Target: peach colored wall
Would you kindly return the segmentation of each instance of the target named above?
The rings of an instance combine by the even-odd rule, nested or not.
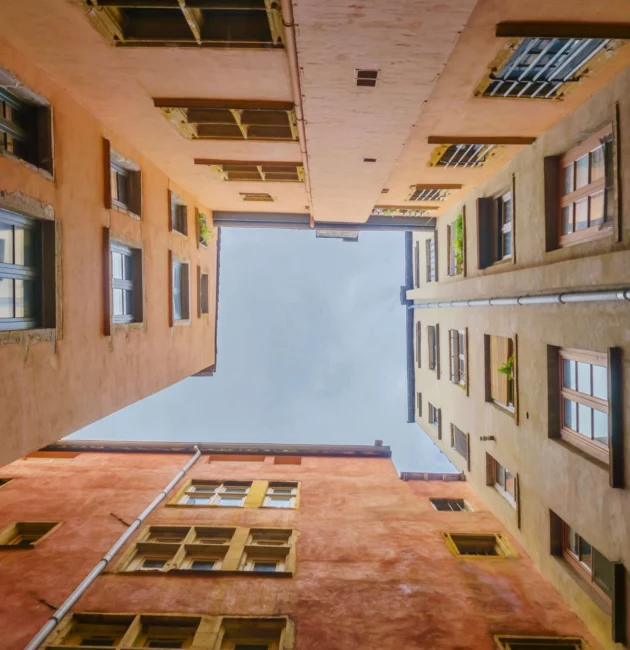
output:
[[[0,41],[0,64],[18,76],[25,85],[47,99],[53,107],[55,180],[50,180],[20,162],[0,156],[0,190],[8,194],[19,192],[40,202],[51,205],[61,226],[61,249],[63,337],[55,343],[0,343],[0,463],[5,463],[41,447],[192,374],[214,363],[216,250],[216,236],[207,250],[197,249],[194,207],[204,208],[190,194],[179,192],[189,203],[188,239],[169,234],[167,188],[178,191],[165,174],[112,132],[108,130],[41,71],[27,63],[20,54]],[[143,247],[145,310],[143,331],[115,332],[111,338],[103,336],[103,275],[102,230],[110,225],[112,236],[122,235]],[[139,222],[122,213],[103,208],[102,137],[110,138],[112,147],[142,166],[143,218]],[[191,261],[191,326],[169,328],[169,247],[178,255],[184,255]],[[210,315],[197,318],[197,264],[207,267],[210,273]]]
[[[279,579],[257,576],[151,576],[111,573],[101,576],[77,605],[75,611],[180,612],[239,615],[289,615],[296,623],[296,650],[375,648],[393,650],[417,648],[494,650],[493,633],[587,635],[585,629],[517,545],[517,559],[455,559],[442,540],[441,531],[505,531],[465,482],[401,482],[390,459],[332,458],[303,457],[302,465],[275,465],[271,463],[209,463],[203,455],[188,475],[195,478],[296,480],[302,482],[299,510],[203,509],[160,507],[149,520],[149,524],[183,523],[212,525],[292,527],[298,530],[297,570],[293,578]],[[52,612],[45,602],[58,606],[125,529],[117,517],[130,524],[190,456],[171,454],[117,454],[83,453],[71,461],[18,461],[0,470],[0,477],[15,477],[14,481],[0,488],[0,525],[17,520],[59,520],[65,523],[33,550],[0,551],[0,632],[4,650],[19,650]],[[427,499],[432,496],[465,497],[475,508],[475,512],[443,513],[433,510]]]

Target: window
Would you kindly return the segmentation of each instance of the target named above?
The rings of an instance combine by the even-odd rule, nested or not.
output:
[[[447,225],[448,247],[448,276],[455,276],[463,273],[464,259],[464,251],[463,214],[460,214],[452,223]]]
[[[208,463],[215,462],[240,462],[238,463],[247,462],[261,463],[264,462],[266,457],[262,455],[228,454],[213,454],[208,457]]]
[[[173,258],[172,261],[172,317],[173,323],[180,321],[186,321],[190,318],[189,299],[189,263]]]
[[[182,505],[201,506],[242,507],[251,486],[251,482],[238,483],[234,482],[223,483],[208,481],[193,480],[180,497],[178,503]]]
[[[467,387],[467,328],[463,330],[449,330],[449,359],[450,381],[465,388]]]
[[[501,650],[589,650],[589,647],[583,639],[574,637],[513,636],[500,635],[495,637],[497,647]]]
[[[239,193],[243,201],[250,202],[272,202],[275,200],[273,196],[269,194],[265,193]]]
[[[437,374],[437,378],[439,378],[439,326],[427,326],[428,349],[429,361],[429,370],[435,370]]]
[[[512,191],[508,191],[495,198],[481,198],[477,199],[478,221],[478,240],[479,268],[483,269],[496,263],[512,258],[513,250],[513,199]]]
[[[434,509],[438,511],[451,511],[455,512],[466,511],[471,511],[472,509],[464,499],[438,498],[431,498],[430,502]]]
[[[413,284],[414,288],[418,288],[421,286],[420,271],[420,242],[416,241],[414,249],[414,263],[413,278],[414,282]]]
[[[14,549],[31,549],[61,524],[57,522],[18,522],[5,527],[0,532],[0,547]]]
[[[515,339],[490,335],[484,335],[484,343],[486,386],[486,401],[494,403],[511,412],[515,412],[516,382],[516,368]]]
[[[433,236],[425,241],[426,255],[426,282],[438,282],[437,252],[437,233],[435,230]]]
[[[417,394],[417,405],[418,417],[422,417],[422,395],[419,391]]]
[[[298,140],[297,122],[293,103],[288,102],[258,101],[166,99],[155,99],[154,104],[161,109],[163,114],[183,136],[189,139],[208,139],[280,142],[290,142]],[[273,163],[266,168],[271,175],[281,173],[295,174],[299,163],[295,163],[295,168],[286,172],[279,172],[280,167],[272,171]],[[246,170],[233,170],[233,174],[242,176]],[[295,180],[287,178],[276,178],[275,180]],[[245,167],[252,164],[245,162]]]
[[[568,442],[606,463],[609,463],[609,404],[608,361],[607,354],[575,350],[561,349],[559,353],[560,361],[560,436]]]
[[[612,125],[610,124],[568,152],[560,160],[560,192],[558,237],[558,246],[565,246],[604,236],[613,235],[614,187]]]
[[[430,424],[439,429],[440,427],[440,420],[441,414],[440,410],[430,403],[428,405],[428,410],[429,424]]]
[[[466,459],[468,465],[468,469],[470,472],[469,439],[469,434],[466,434],[453,424],[451,422],[451,447],[461,456]]]
[[[113,207],[119,210],[126,211],[136,218],[140,218],[142,213],[142,196],[141,173],[140,167],[132,161],[127,159],[111,148],[109,140],[103,139],[105,162],[105,206],[109,208]]]
[[[562,96],[566,87],[579,80],[585,70],[586,63],[605,47],[610,42],[605,39],[523,38],[514,53],[507,59],[503,54],[500,69],[493,73],[492,77],[487,77],[481,94],[485,97],[514,97],[548,99],[558,98]]]
[[[45,280],[42,262],[42,222],[0,209],[0,330],[17,330],[38,328],[43,324],[43,293]]]
[[[224,618],[219,635],[222,640],[220,645],[209,646],[221,650],[282,650],[287,646],[281,641],[289,635],[282,633],[289,622],[285,619],[262,618],[258,617],[252,619],[242,618]]]
[[[471,168],[480,167],[484,165],[490,157],[497,153],[498,147],[492,144],[450,144],[440,146],[432,153],[430,165],[434,166],[448,168]]]
[[[463,187],[461,184],[444,184],[442,185],[417,185],[411,186],[411,193],[407,196],[407,200],[412,201],[444,201],[449,198],[453,190],[457,190]]]
[[[505,468],[490,455],[486,453],[486,484],[495,488],[513,507],[517,508],[518,490],[518,477]]]
[[[422,327],[420,322],[416,322],[416,357],[417,367],[421,369],[421,335]]]
[[[205,159],[195,159],[195,164],[203,164],[208,165],[225,181],[272,182],[304,182],[304,169],[301,162],[249,162],[243,161],[223,162]]]
[[[277,529],[252,529],[239,565],[240,570],[251,572],[270,573],[278,573],[287,571],[287,559],[290,551],[292,531]]]
[[[188,207],[177,194],[169,191],[170,203],[170,225],[172,230],[184,235],[188,235]]]
[[[85,3],[90,8],[94,5],[98,8],[88,12],[88,16],[98,31],[108,36],[116,46],[170,46],[264,48],[283,48],[284,34],[280,4],[267,3],[263,0],[254,0],[237,6],[232,3],[198,2],[180,5],[176,2],[148,2],[144,0],[94,0]]]
[[[508,541],[502,534],[494,533],[489,534],[475,533],[442,533],[449,550],[456,556],[478,557],[490,557],[505,558],[515,555]]]
[[[29,91],[9,73],[1,69],[3,82],[11,85],[7,87],[0,84],[0,152],[12,155],[52,174],[53,170],[52,139],[52,116],[50,106],[43,101],[35,98],[34,94]]]
[[[263,505],[266,507],[279,508],[295,508],[298,488],[297,483],[289,483],[271,482],[267,490]]]
[[[111,260],[112,312],[112,323],[119,323],[142,322],[143,318],[142,289],[142,270],[141,251],[116,242],[111,242]]]
[[[10,478],[0,478],[0,487],[2,487],[6,485],[14,479]]]
[[[200,315],[209,313],[209,275],[206,273],[202,273],[199,267],[199,313]]]

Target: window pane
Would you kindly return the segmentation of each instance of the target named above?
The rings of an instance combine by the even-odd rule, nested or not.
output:
[[[240,506],[242,502],[242,497],[221,497],[218,505],[223,506]]]
[[[592,409],[589,407],[582,404],[578,404],[578,427],[577,431],[582,434],[590,438],[592,434],[592,425],[591,421],[592,413]]]
[[[14,290],[15,292],[15,318],[32,318],[35,316],[36,302],[36,282],[25,280],[15,280]]]
[[[505,491],[509,493],[513,497],[515,497],[515,479],[513,475],[507,470],[505,470]]]
[[[573,163],[563,169],[563,185],[564,189],[563,194],[570,194],[573,190],[573,172],[574,168]]]
[[[125,315],[129,315],[133,314],[133,294],[131,290],[125,290],[124,293],[125,304],[124,305],[124,310]]]
[[[511,223],[512,219],[512,202],[511,198],[510,198],[503,201],[503,223]]]
[[[568,538],[567,542],[568,544],[568,548],[574,555],[579,556],[579,536],[575,532],[575,531],[569,528],[567,532],[568,534]]]
[[[253,566],[253,571],[270,572],[275,572],[277,566],[275,562],[255,562]]]
[[[129,280],[133,280],[132,267],[132,255],[123,255],[124,275],[124,279]]]
[[[9,264],[13,263],[13,227],[10,225],[0,223],[0,263],[5,263]]]
[[[503,233],[503,256],[512,256],[512,231],[507,232]]]
[[[113,289],[113,315],[124,315],[123,306],[123,290],[119,289]]]
[[[593,434],[593,438],[602,444],[608,446],[608,414],[594,409],[593,416],[594,421],[593,426],[594,429]]]
[[[591,545],[587,541],[580,537],[580,562],[584,564],[590,571],[592,564],[591,566],[592,558],[591,560],[592,552]]]
[[[166,563],[166,560],[160,559],[145,559],[142,564],[142,568],[147,569],[160,569],[164,567]]]
[[[577,407],[576,403],[570,400],[564,399],[564,422],[565,426],[576,431],[577,419],[576,413]]]
[[[612,597],[613,577],[613,565],[600,553],[595,549],[593,549],[593,581],[610,597]]]
[[[13,280],[6,278],[0,278],[0,318],[11,318],[14,316],[13,311]]]
[[[604,192],[600,192],[590,197],[590,217],[589,222],[590,226],[598,226],[604,222]]]
[[[15,248],[14,252],[15,258],[14,263],[19,265],[30,266],[36,266],[34,239],[34,232],[32,229],[15,226]]]
[[[602,145],[590,153],[591,178],[589,182],[594,182],[594,181],[604,177],[605,172],[604,163],[604,150]]]
[[[124,279],[123,274],[123,257],[121,253],[112,250],[112,277],[115,279]]]
[[[588,224],[588,197],[575,203],[575,230],[578,231],[587,228]]]
[[[575,164],[576,168],[575,189],[578,189],[588,184],[589,182],[589,156],[587,155],[577,160]]]
[[[562,234],[571,234],[573,231],[573,222],[572,217],[573,203],[572,205],[566,206],[562,208]]]
[[[208,571],[213,570],[215,563],[214,561],[201,561],[197,560],[192,562],[191,569],[195,570]]]
[[[279,498],[272,498],[270,502],[270,507],[281,508],[289,508],[291,505],[291,499],[287,497],[281,497]]]
[[[181,280],[181,265],[178,263],[173,265],[173,304],[174,318],[179,321],[182,317]]]
[[[591,395],[591,368],[590,364],[579,362],[577,364],[577,391]]]
[[[499,486],[504,487],[505,485],[505,470],[501,464],[497,463],[495,465],[496,478],[496,482]]]
[[[563,359],[563,385],[568,388],[575,390],[576,386],[576,362],[573,360]]]
[[[194,505],[208,505],[209,503],[209,498],[195,497],[188,497],[186,503]]]
[[[607,382],[607,368],[603,366],[592,365],[593,394],[596,397],[603,399],[608,399]]]

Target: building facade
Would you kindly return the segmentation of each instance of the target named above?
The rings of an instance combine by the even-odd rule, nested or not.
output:
[[[614,648],[627,642],[629,538],[630,504],[628,458],[630,452],[628,403],[630,392],[627,377],[630,270],[630,178],[627,172],[630,150],[626,132],[630,126],[630,71],[626,69],[554,126],[540,134],[534,142],[438,218],[435,234],[414,234],[413,268],[414,286],[405,292],[414,315],[412,333],[416,421],[434,440],[513,535],[605,647]]]
[[[80,647],[305,650],[327,647],[350,650],[359,647],[503,650],[532,648],[601,649],[583,624],[537,570],[514,537],[486,507],[461,475],[397,474],[387,447],[202,445],[198,458],[192,444],[93,443],[77,441],[40,451],[38,457],[17,461],[1,469],[0,571],[0,626],[3,650]],[[111,559],[68,612],[56,611],[105,556]],[[148,516],[140,515],[170,483],[172,487]],[[30,643],[51,616],[55,617],[40,645]],[[136,530],[112,555],[106,555],[125,531]]]

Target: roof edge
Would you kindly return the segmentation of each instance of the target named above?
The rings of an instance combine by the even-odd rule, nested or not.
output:
[[[260,443],[215,443],[193,442],[128,441],[88,440],[63,440],[43,448],[46,451],[71,451],[113,453],[194,453],[197,446],[202,453],[225,454],[258,454],[265,453],[278,456],[289,455],[335,457],[369,457],[391,458],[391,450],[389,446],[375,445],[324,445],[302,444]]]

